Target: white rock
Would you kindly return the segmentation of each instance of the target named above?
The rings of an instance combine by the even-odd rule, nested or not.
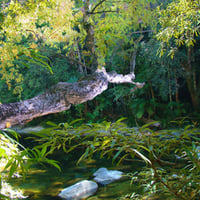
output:
[[[84,198],[86,198],[92,195],[96,192],[98,187],[97,183],[93,181],[84,180],[75,184],[64,189],[57,195],[66,200],[80,200]]]
[[[92,175],[95,176],[94,180],[99,183],[105,185],[106,185],[115,181],[121,178],[123,173],[123,172],[115,170],[108,170],[105,168],[101,168],[99,169]]]

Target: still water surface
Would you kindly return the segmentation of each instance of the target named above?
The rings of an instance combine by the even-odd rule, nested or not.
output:
[[[98,168],[102,167],[106,167],[109,169],[120,170],[124,172],[124,174],[131,172],[135,167],[128,165],[121,166],[117,166],[111,165],[111,161],[103,160],[97,160],[99,161],[92,160],[92,162],[86,163],[82,163],[77,167],[76,162],[72,161],[65,161],[62,165],[62,172],[60,172],[54,168],[50,168],[46,169],[40,166],[34,167],[24,181],[22,178],[16,178],[11,184],[23,190],[25,195],[30,196],[26,199],[31,200],[62,200],[57,196],[62,189],[74,184],[82,180],[92,180],[92,175]],[[101,185],[98,189],[97,193],[93,196],[88,198],[88,200],[111,200],[117,199],[122,196],[126,194],[131,194],[129,193],[137,192],[138,188],[135,184],[130,185],[130,178],[127,176],[125,176],[120,180],[103,187]]]

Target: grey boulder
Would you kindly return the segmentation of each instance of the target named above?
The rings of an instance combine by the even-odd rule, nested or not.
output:
[[[93,181],[84,180],[75,184],[64,189],[57,195],[66,200],[80,200],[88,197],[92,195],[96,192],[98,187],[97,183]]]
[[[116,170],[108,170],[105,168],[100,168],[92,175],[96,178],[93,179],[98,183],[104,185],[106,185],[115,181],[121,178],[123,173],[123,172]]]

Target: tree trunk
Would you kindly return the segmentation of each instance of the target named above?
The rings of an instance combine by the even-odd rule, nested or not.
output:
[[[90,0],[86,0],[84,4],[83,22],[83,28],[85,29],[86,33],[85,43],[84,48],[84,53],[85,63],[87,67],[87,70],[88,74],[92,74],[93,73],[97,70],[98,66],[97,56],[95,52],[95,46],[94,33],[94,29],[89,19],[90,17]]]
[[[175,95],[176,103],[179,103],[179,88],[177,74],[176,69],[176,67],[174,71],[175,75],[175,80],[176,94]]]
[[[93,74],[85,77],[81,80],[77,82],[72,83],[60,82],[56,85],[47,90],[43,93],[33,98],[19,102],[6,104],[0,104],[0,129],[6,128],[14,125],[24,123],[33,119],[37,117],[47,115],[47,114],[60,112],[66,110],[70,108],[71,104],[80,104],[89,100],[91,100],[104,91],[108,88],[108,82],[115,83],[130,83],[136,85],[135,89],[140,88],[145,84],[141,83],[136,83],[132,81],[135,77],[133,73],[126,75],[117,74],[116,72],[111,72],[107,73],[103,67],[102,70],[99,70]]]
[[[198,94],[196,88],[196,74],[192,66],[192,49],[190,46],[188,49],[188,59],[187,63],[185,67],[186,73],[186,79],[188,87],[190,93],[193,106],[194,110],[197,111],[199,110],[199,103]]]

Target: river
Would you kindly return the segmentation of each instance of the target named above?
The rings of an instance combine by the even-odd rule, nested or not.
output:
[[[34,166],[29,172],[24,181],[23,178],[15,178],[10,181],[11,185],[22,190],[29,200],[53,200],[62,199],[57,196],[61,190],[82,180],[92,180],[92,175],[98,168],[102,167],[106,167],[107,169],[111,169],[123,171],[125,175],[130,172],[134,169],[135,170],[138,166],[127,165],[117,166],[111,164],[111,161],[104,159],[96,161],[95,160],[85,161],[81,163],[77,166],[75,161],[71,160],[65,161],[63,157],[62,167],[62,171],[60,173],[56,168],[50,167],[46,168],[42,166]],[[130,178],[127,176],[125,176],[121,178],[121,180],[117,181],[105,186],[100,186],[94,196],[88,198],[88,200],[109,200],[118,199],[123,196],[138,191],[138,187],[137,184],[130,184]]]

